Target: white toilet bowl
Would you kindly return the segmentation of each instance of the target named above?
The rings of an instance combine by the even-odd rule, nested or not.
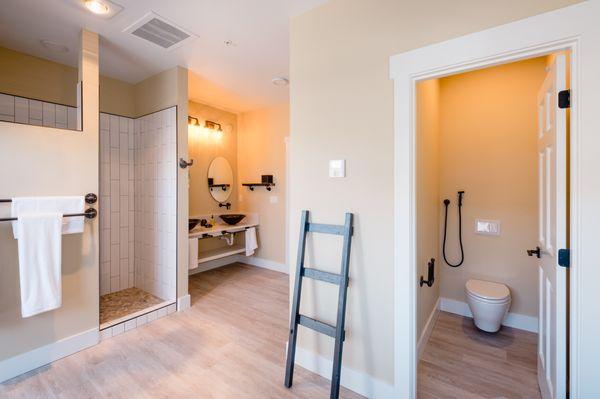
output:
[[[467,302],[472,313],[475,325],[480,329],[487,332],[497,332],[500,328],[502,322],[510,307],[511,301],[510,291],[506,285],[487,281],[471,279],[466,282],[465,289]]]

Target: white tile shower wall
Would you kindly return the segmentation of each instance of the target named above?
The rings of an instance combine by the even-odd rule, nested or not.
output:
[[[133,287],[134,283],[134,219],[133,184],[134,180],[133,167],[133,149],[134,119],[101,113],[100,118],[100,229],[100,290],[102,295]]]
[[[48,127],[77,130],[77,108],[69,106],[51,103],[0,93],[0,121],[14,122],[23,124],[36,125],[42,125]]]
[[[135,215],[134,222],[135,286],[165,300],[175,299],[176,293],[176,154],[176,108],[173,107],[136,119],[134,125],[134,203]]]

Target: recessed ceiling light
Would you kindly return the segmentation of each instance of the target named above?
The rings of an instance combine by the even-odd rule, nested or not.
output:
[[[65,45],[55,42],[48,40],[40,40],[41,45],[47,49],[55,52],[66,53],[69,51],[69,48]]]
[[[96,14],[105,15],[103,14],[108,14],[110,10],[107,4],[99,0],[85,0],[84,3],[85,7],[90,11]]]
[[[276,86],[287,86],[289,83],[289,79],[284,77],[277,77],[272,79],[272,83]]]

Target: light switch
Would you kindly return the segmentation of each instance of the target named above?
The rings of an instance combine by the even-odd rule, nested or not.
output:
[[[345,160],[330,160],[329,163],[329,177],[336,178],[346,177],[345,176]]]
[[[490,235],[499,236],[500,234],[500,220],[492,220],[476,219],[476,234]]]
[[[278,202],[278,196],[270,196],[269,199],[271,204],[277,204]]]

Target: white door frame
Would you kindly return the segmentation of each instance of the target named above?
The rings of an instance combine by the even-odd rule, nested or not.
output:
[[[597,179],[597,172],[600,168],[600,122],[597,117],[600,103],[600,79],[596,76],[600,68],[600,28],[595,26],[600,12],[600,1],[589,1],[448,41],[413,50],[390,57],[390,76],[394,81],[395,183],[394,245],[394,330],[395,398],[414,398],[416,394],[417,357],[416,352],[416,318],[417,292],[415,216],[415,85],[419,81],[519,60],[567,49],[571,51],[571,87],[570,232],[571,264],[570,279],[570,398],[591,397],[593,392],[600,392],[600,381],[594,375],[600,367],[600,362],[592,349],[600,349],[595,337],[600,336],[600,323],[596,316],[591,324],[588,319],[596,315],[595,304],[598,299],[595,286],[600,279],[596,250],[600,237],[596,229],[600,222],[600,204],[595,203],[600,196],[600,185]]]

